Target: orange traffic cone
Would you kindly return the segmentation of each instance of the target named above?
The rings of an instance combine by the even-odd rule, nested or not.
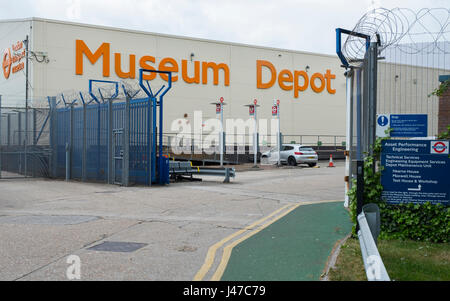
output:
[[[335,167],[333,162],[332,155],[333,154],[330,154],[330,158],[328,167]]]

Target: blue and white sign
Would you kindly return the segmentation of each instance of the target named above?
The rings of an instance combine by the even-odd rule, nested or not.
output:
[[[444,205],[449,205],[450,193],[450,175],[449,141],[409,140],[383,140],[382,145],[381,165],[385,167],[382,172],[381,183],[383,187],[382,198],[388,203],[394,204],[407,203],[421,203],[430,202],[435,204],[440,202]]]
[[[428,124],[427,114],[390,114],[390,127],[392,128],[391,137],[424,137],[428,136],[427,126]]]
[[[377,120],[378,125],[382,127],[383,127],[389,124],[389,118],[385,115],[379,115],[378,119]]]
[[[428,121],[427,114],[377,114],[376,135],[379,137],[386,137],[385,131],[389,128],[393,129],[390,134],[391,137],[428,137]]]
[[[378,115],[377,115],[376,134],[377,137],[386,137],[389,135],[384,132],[389,129],[389,123],[390,115],[386,114],[380,114]]]

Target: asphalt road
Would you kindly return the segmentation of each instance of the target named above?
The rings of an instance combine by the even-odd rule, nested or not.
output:
[[[73,263],[67,259],[72,255],[79,256],[81,280],[194,280],[209,280],[220,266],[222,256],[229,245],[243,239],[250,232],[273,219],[277,219],[298,204],[344,199],[343,162],[335,162],[336,168],[327,168],[328,163],[323,162],[320,168],[271,168],[262,170],[237,172],[236,178],[229,184],[222,183],[222,179],[215,177],[205,177],[203,182],[173,183],[166,187],[123,187],[112,185],[59,181],[43,179],[28,179],[0,180],[0,280],[67,280],[66,272]],[[89,249],[105,242],[122,243],[138,243],[139,249],[128,252],[113,250],[101,250]]]

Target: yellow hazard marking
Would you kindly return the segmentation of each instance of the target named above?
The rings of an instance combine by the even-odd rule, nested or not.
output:
[[[216,271],[212,277],[211,279],[212,281],[216,281],[220,280],[224,272],[229,260],[233,248],[240,243],[264,229],[289,213],[301,205],[302,204],[297,204],[292,207],[288,210],[279,216],[268,222],[262,226],[246,235],[236,240],[232,243],[228,245],[225,247],[223,252],[221,261]]]
[[[232,239],[246,232],[247,231],[252,229],[278,213],[283,210],[290,206],[294,206],[292,204],[288,204],[271,213],[271,214],[255,222],[249,226],[243,229],[238,231],[223,239],[209,248],[207,255],[205,259],[204,263],[193,279],[195,281],[199,281],[203,279],[210,269],[213,264],[217,250],[223,245]]]

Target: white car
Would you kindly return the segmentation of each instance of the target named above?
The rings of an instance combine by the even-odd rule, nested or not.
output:
[[[291,166],[295,166],[298,164],[307,164],[311,167],[316,166],[318,161],[318,155],[316,151],[310,147],[299,144],[282,144],[280,152],[280,162],[283,164],[287,164]],[[276,147],[267,152],[261,154],[261,159],[267,159],[270,161],[278,161],[278,152]]]

